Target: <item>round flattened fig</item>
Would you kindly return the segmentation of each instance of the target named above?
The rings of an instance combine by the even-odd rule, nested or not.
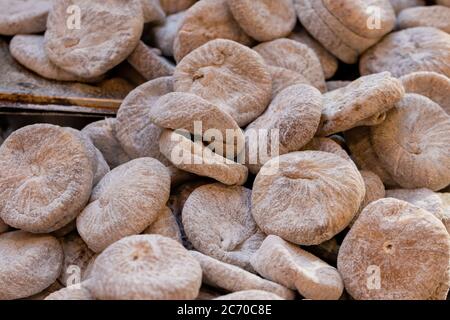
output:
[[[112,243],[127,236],[143,232],[149,225],[155,221],[169,198],[170,188],[170,177],[167,168],[158,161],[152,158],[139,158],[115,168],[104,177],[93,190],[89,204],[77,218],[77,230],[90,249],[96,252],[100,252]]]
[[[333,140],[329,138],[323,137],[315,137],[305,146],[303,147],[301,151],[305,151],[309,150],[314,151],[320,151],[332,153],[339,156],[344,159],[351,161],[353,161],[352,160],[345,150],[336,142]]]
[[[440,196],[436,193],[428,189],[424,188],[418,189],[392,189],[386,191],[386,197],[393,198],[404,201],[408,202],[429,212],[433,214],[437,218],[442,221],[444,220],[444,204]]]
[[[152,157],[161,160],[161,155],[159,151],[158,139],[162,131],[162,129],[152,123],[149,116],[150,109],[154,106],[157,100],[162,96],[173,91],[173,84],[172,77],[163,77],[148,82],[134,89],[123,101],[118,111],[115,126],[116,132],[116,136],[124,150],[131,158]]]
[[[240,300],[284,300],[284,299],[273,293],[267,292],[268,291],[256,290],[243,290],[245,291],[240,291],[225,295],[216,298],[213,300],[235,300],[233,301]]]
[[[176,219],[170,208],[165,207],[153,223],[148,227],[144,230],[143,234],[156,234],[170,238],[178,242],[182,242],[181,232]]]
[[[390,0],[361,0],[357,1],[339,0],[321,0],[323,6],[347,28],[359,36],[367,38],[380,38],[389,32],[394,28],[396,18],[395,13],[389,1]],[[372,24],[376,23],[376,27],[371,26],[371,21],[374,17],[374,8],[376,8],[378,21],[373,21]]]
[[[162,7],[164,11],[168,14],[173,14],[187,9],[193,5],[197,0],[160,0],[161,7]]]
[[[182,170],[196,174],[200,176],[204,176],[212,178],[227,185],[241,185],[246,182],[248,174],[248,169],[243,165],[223,157],[215,153],[203,145],[201,141],[194,142],[179,133],[169,130],[164,130],[160,138],[160,149],[162,154],[169,159],[174,166]]]
[[[398,17],[397,24],[399,29],[403,29],[422,26],[433,27],[439,29],[448,33],[450,33],[450,8],[443,6],[436,5],[434,6],[425,6],[409,8],[404,10],[400,13]]]
[[[0,235],[0,270],[0,281],[1,285],[0,296],[0,300],[10,300],[28,297],[38,293],[50,286],[58,277],[60,273],[63,257],[61,246],[57,239],[48,235],[38,235],[32,234],[22,231],[14,231]]]
[[[359,52],[341,40],[338,30],[332,29],[327,23],[330,21],[325,20],[318,14],[313,6],[313,1],[309,0],[294,0],[294,4],[298,16],[301,23],[309,33],[325,47],[329,51],[335,56],[346,63],[350,64],[357,63]],[[367,45],[364,40],[362,44]],[[319,1],[314,1],[318,3]]]
[[[86,78],[99,76],[111,69],[127,58],[138,44],[143,28],[144,21],[141,0],[124,1],[120,0],[112,0],[107,2],[87,0],[62,0],[55,2],[48,17],[47,28],[45,35],[45,49],[49,59],[57,66],[75,75]],[[78,6],[81,11],[81,28],[67,28],[67,8],[73,5]]]
[[[228,5],[234,17],[242,29],[253,38],[261,42],[272,40],[286,36],[294,29],[297,19],[292,0],[280,0],[276,1],[268,0],[261,0],[257,1],[251,0],[227,0]]]
[[[269,235],[264,241],[256,253],[252,256],[251,263],[257,272],[265,278],[283,285],[289,288],[298,290],[302,296],[308,299],[321,300],[338,300],[342,295],[344,288],[343,282],[341,277],[336,269],[310,253],[293,244],[287,242],[277,236]]]
[[[116,137],[116,131],[115,127],[116,123],[116,118],[108,118],[106,119],[97,121],[90,124],[85,127],[81,132],[89,138],[94,145],[102,154],[104,158],[110,167],[114,168],[124,163],[128,162],[130,158],[123,149],[120,144]]]
[[[387,36],[380,42],[365,52],[361,58],[359,68],[362,75],[370,74],[385,71],[391,72],[394,77],[399,77],[413,72],[426,71],[436,72],[450,77],[450,34],[440,30],[430,27],[415,27],[392,33]]]
[[[94,81],[99,79],[90,79],[79,77],[60,68],[51,62],[48,58],[44,48],[44,36],[40,35],[15,35],[10,43],[10,50],[11,54],[20,64],[33,71],[44,78],[62,81]]]
[[[84,207],[89,198],[94,179],[93,164],[85,144],[80,137],[65,129],[54,125],[42,124],[37,124],[24,127],[11,134],[0,147],[0,215],[4,222],[13,227],[27,231],[38,233],[46,233],[54,231],[64,226],[74,219]]]
[[[376,74],[370,75],[357,79],[350,84],[342,88],[324,94],[324,108],[322,112],[322,125],[318,132],[319,136],[327,136],[336,133],[345,131],[357,126],[377,124],[385,120],[386,112],[393,107],[395,103],[402,99],[405,93],[401,81],[392,77],[388,71]]]
[[[37,33],[45,31],[48,13],[52,5],[52,0],[0,0],[0,6],[2,10],[0,14],[0,34],[12,36],[13,35],[20,34]]]
[[[188,238],[195,248],[201,252],[226,263],[238,266],[251,272],[255,271],[250,265],[250,257],[260,246],[265,236],[258,228],[251,214],[251,190],[239,186],[229,187],[217,183],[199,187],[193,191],[185,203],[182,214],[182,218],[184,229]]]
[[[174,92],[163,96],[156,103],[154,107],[149,110],[149,116],[153,123],[160,127],[174,130],[183,129],[195,135],[201,135],[203,140],[208,141],[214,140],[209,146],[214,148],[215,153],[227,158],[232,159],[241,152],[244,146],[244,134],[234,119],[227,113],[213,104],[194,94],[181,92]],[[212,137],[208,136],[210,134],[214,135]]]
[[[284,299],[292,300],[295,295],[293,291],[272,281],[266,280],[252,273],[233,265],[225,263],[196,251],[189,251],[192,256],[200,263],[203,273],[203,281],[204,283],[214,287],[221,288],[227,291],[234,292],[248,290],[257,290],[266,291],[275,294]]]
[[[183,11],[178,13],[174,14],[168,16],[163,24],[156,26],[150,31],[152,34],[152,38],[154,42],[156,47],[159,48],[164,56],[173,56],[173,47],[176,36],[185,16],[186,12]]]
[[[326,81],[327,91],[331,91],[345,87],[353,82],[351,81],[336,80],[336,81]]]
[[[373,148],[370,138],[370,127],[362,127],[359,127],[349,130],[344,133],[346,143],[350,151],[352,158],[357,165],[359,169],[374,172],[382,180],[385,185],[392,186],[399,186],[393,179],[389,172],[380,164],[380,161]]]
[[[158,78],[172,75],[174,71],[175,67],[170,61],[165,58],[161,56],[161,53],[159,49],[151,48],[141,41],[140,41],[133,52],[129,55],[127,59],[128,63],[142,75],[146,80],[150,80]]]
[[[175,60],[179,62],[187,55],[195,49],[214,39],[226,39],[235,41],[244,45],[249,45],[253,42],[249,36],[245,34],[233,17],[226,0],[201,0],[188,9],[184,19],[175,38],[173,51]]]
[[[426,3],[425,0],[390,0],[390,2],[396,14],[400,13],[402,10],[408,8],[418,6],[425,6]]]
[[[343,278],[346,290],[354,298],[360,300],[372,299],[395,300],[429,299],[444,277],[449,264],[450,242],[449,235],[441,222],[427,211],[400,200],[389,198],[379,200],[368,205],[363,211],[345,238],[339,251],[337,267]],[[379,277],[375,283],[370,279],[374,277]],[[367,283],[377,286],[375,290],[373,286],[368,286]]]
[[[61,273],[58,279],[63,285],[68,286],[78,284],[84,276],[84,273],[91,259],[94,255],[94,252],[91,251],[83,240],[76,232],[73,232],[61,239],[61,243],[63,251],[64,256]]]
[[[170,177],[167,168],[157,160],[150,158],[139,158],[126,163],[112,170],[96,185],[92,193],[89,205],[81,212],[77,219],[77,228],[80,235],[92,251],[99,252],[115,241],[127,236],[140,233],[156,219],[169,198],[170,186]]]
[[[272,86],[271,76],[262,58],[254,51],[234,41],[220,39],[211,41],[190,53],[177,65],[174,75],[174,87],[175,91],[192,93],[200,96],[230,114],[241,127],[256,119],[266,108],[270,101]]]
[[[72,286],[70,287],[66,287],[52,293],[45,298],[45,300],[62,300],[66,301],[71,300],[94,300],[89,290],[82,286],[80,287],[76,286]]]
[[[311,86],[302,84],[288,87],[278,94],[273,100],[265,112],[248,126],[245,131],[246,147],[246,163],[250,171],[255,174],[259,172],[260,168],[272,157],[298,150],[307,144],[314,136],[319,126],[323,104],[323,100],[320,91]],[[273,133],[276,129],[279,141],[272,141]],[[261,149],[270,151],[270,154],[267,156],[259,152]],[[261,148],[261,144],[267,144],[267,147]],[[263,133],[266,139],[261,138]],[[278,147],[273,144],[279,143]]]
[[[438,104],[450,115],[450,79],[444,75],[434,72],[416,72],[404,76],[400,78],[401,81],[405,89],[406,93],[416,93],[429,98]]]
[[[365,192],[364,181],[353,163],[338,156],[327,152],[315,151],[304,151],[286,154],[273,159],[266,163],[257,176],[254,183],[252,195],[252,213],[256,222],[264,233],[277,235],[286,240],[297,244],[308,245],[319,244],[330,239],[345,228],[352,220],[363,200]]]
[[[400,186],[404,188],[427,188],[434,191],[442,189],[450,184],[450,116],[438,105],[426,97],[415,94],[406,94],[404,98],[392,109],[388,113],[386,120],[381,124],[371,128],[371,139],[373,147],[382,164]]]
[[[288,87],[292,85],[302,84],[306,84],[311,85],[311,83],[301,74],[291,70],[280,67],[268,66],[267,68],[271,75],[272,79],[272,99],[276,97],[279,93]]]
[[[391,197],[390,195],[386,195],[385,187],[383,183],[379,177],[374,173],[370,171],[365,170],[361,170],[360,173],[364,181],[366,193],[363,201],[361,205],[357,214],[353,219],[350,225],[353,225],[358,218],[363,209],[369,204],[377,200],[387,197]]]
[[[135,235],[120,240],[111,245],[97,257],[93,266],[91,282],[89,282],[89,289],[95,298],[102,300],[191,300],[197,298],[202,280],[202,271],[199,264],[182,245],[171,239],[157,235]]]
[[[305,77],[311,84],[322,92],[326,92],[326,88],[323,70],[319,58],[313,50],[305,44],[289,39],[283,38],[260,44],[253,48],[256,52],[260,54],[266,63],[270,66],[280,67],[297,72]]]
[[[330,53],[316,40],[303,29],[301,29],[290,34],[288,38],[293,40],[304,44],[310,47],[316,54],[321,64],[324,73],[325,79],[329,79],[333,77],[336,72],[338,68],[338,62],[337,58]]]

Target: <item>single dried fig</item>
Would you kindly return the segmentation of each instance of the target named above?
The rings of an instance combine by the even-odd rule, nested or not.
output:
[[[197,0],[160,0],[160,2],[161,6],[166,13],[169,14],[178,13],[176,12],[182,11],[187,9],[194,4]]]
[[[114,169],[105,176],[93,190],[89,204],[81,213],[77,219],[77,228],[80,235],[92,251],[99,252],[115,241],[130,235],[138,234],[155,221],[168,199],[170,191],[170,177],[167,168],[158,161],[151,158],[140,158],[131,161]]]
[[[425,0],[390,0],[392,6],[397,15],[398,14],[403,10],[407,8],[418,6],[422,6],[426,5]]]
[[[128,162],[130,158],[123,149],[120,144],[116,137],[116,118],[108,118],[106,119],[97,121],[90,124],[85,127],[81,132],[89,138],[94,145],[102,154],[108,164],[112,169],[124,163]]]
[[[151,22],[156,23],[164,21],[166,15],[162,7],[161,8],[160,0],[141,0],[144,21],[145,23],[149,23]]]
[[[408,8],[402,11],[399,15],[397,20],[397,24],[399,29],[404,29],[423,26],[436,28],[446,32],[450,34],[450,8],[443,6],[436,5],[434,6],[423,6]]]
[[[20,34],[37,33],[45,31],[48,13],[52,5],[52,0],[1,0],[0,3],[2,10],[0,14],[0,34],[12,36],[13,35]]]
[[[378,124],[384,121],[387,111],[393,107],[395,103],[402,99],[405,93],[402,84],[398,79],[391,77],[389,71],[358,78],[350,84],[342,88],[324,94],[324,107],[322,113],[322,125],[318,132],[319,135],[326,136],[347,130],[360,125]]]
[[[302,84],[306,84],[311,85],[310,81],[306,79],[303,75],[295,71],[294,71],[280,67],[272,66],[268,66],[267,68],[271,75],[272,79],[272,99],[276,97],[279,93],[288,87],[293,85]]]
[[[74,219],[84,207],[89,198],[93,182],[94,174],[93,161],[85,144],[79,136],[66,129],[54,125],[42,124],[36,124],[21,128],[10,135],[0,147],[0,215],[4,222],[13,227],[36,233],[46,233],[54,231],[64,226]]]
[[[158,78],[172,75],[175,69],[175,67],[170,61],[165,58],[161,56],[161,53],[159,49],[151,48],[141,41],[140,41],[133,52],[128,56],[127,60],[130,65],[135,69],[147,80],[152,80]]]
[[[84,273],[91,259],[94,255],[94,252],[90,250],[83,240],[76,232],[73,232],[61,239],[61,243],[64,256],[62,267],[62,271],[58,279],[63,285],[67,286],[79,284],[84,277]]]
[[[170,238],[178,242],[182,243],[182,238],[179,226],[177,221],[175,217],[170,208],[165,207],[153,223],[148,227],[144,230],[143,234],[156,234]]]
[[[100,76],[120,63],[130,54],[138,44],[143,28],[144,20],[141,0],[124,1],[120,0],[112,0],[107,2],[88,0],[63,0],[54,2],[49,14],[47,24],[47,30],[45,34],[45,49],[49,59],[57,66],[75,75],[86,78]],[[73,5],[78,6],[81,11],[82,26],[78,28],[68,28],[67,9]]]
[[[305,151],[309,150],[314,151],[320,151],[332,153],[339,156],[344,159],[351,161],[353,161],[352,160],[345,150],[337,143],[333,140],[329,138],[323,137],[316,137],[311,140],[308,144],[301,149],[301,151]]]
[[[314,136],[319,126],[321,114],[323,106],[323,100],[320,91],[311,86],[302,84],[288,87],[279,93],[273,100],[265,112],[248,126],[245,131],[246,147],[246,163],[249,169],[252,173],[257,174],[262,166],[272,157],[298,150],[307,144]],[[266,144],[265,150],[270,151],[270,155],[266,157],[260,152],[262,144]],[[275,129],[278,134],[279,141],[272,141],[273,132]],[[273,150],[275,143],[279,143],[278,150]],[[265,139],[262,136],[264,133]]]
[[[243,165],[221,156],[215,153],[203,145],[201,141],[194,142],[179,133],[166,129],[161,135],[159,140],[161,153],[170,160],[173,165],[179,169],[199,175],[212,178],[227,185],[241,185],[246,182],[248,174],[247,168]]]
[[[329,79],[333,77],[336,72],[338,68],[338,62],[337,58],[327,51],[321,44],[308,34],[307,30],[301,29],[290,34],[288,38],[304,44],[310,47],[316,54],[321,64],[324,73],[325,79]]]
[[[202,279],[202,271],[199,264],[182,245],[171,239],[157,235],[136,235],[127,237],[116,242],[110,246],[97,257],[93,267],[91,281],[88,288],[95,298],[102,300],[127,300],[131,299],[144,300],[184,300],[195,299],[198,295]]]
[[[60,273],[63,257],[61,246],[57,239],[48,235],[38,235],[32,234],[22,231],[6,232],[0,235],[0,269],[0,281],[1,285],[0,296],[0,300],[10,300],[28,297],[38,293],[50,286],[58,277]]]
[[[450,115],[450,95],[448,94],[450,91],[450,79],[444,75],[434,72],[425,72],[417,72],[406,75],[400,78],[405,89],[406,93],[416,93],[429,98],[438,104]]]
[[[217,39],[226,39],[235,41],[247,45],[251,44],[252,40],[249,36],[245,34],[233,17],[226,0],[200,0],[187,10],[180,28],[175,38],[173,51],[175,60],[179,62],[192,51],[212,40]]]
[[[267,279],[281,284],[291,289],[298,290],[302,296],[308,299],[321,300],[338,300],[342,294],[344,289],[343,281],[337,270],[323,261],[306,251],[295,245],[289,243],[277,236],[273,235],[269,235],[264,241],[256,253],[252,256],[251,261],[252,265],[258,273]]]
[[[253,185],[252,200],[252,214],[259,227],[267,234],[277,235],[286,240],[297,244],[310,245],[319,244],[330,239],[345,228],[352,220],[363,200],[365,192],[364,181],[355,166],[351,162],[331,153],[318,151],[304,151],[290,153],[273,159],[266,163],[257,176]]]
[[[400,200],[389,198],[379,200],[368,205],[363,211],[345,238],[340,249],[338,259],[338,270],[343,278],[346,290],[354,298],[359,300],[374,299],[406,299],[427,299],[432,295],[446,275],[450,256],[450,237],[442,223],[430,213],[420,208]]]
[[[240,291],[221,296],[214,299],[215,300],[235,300],[233,301],[240,300],[284,300],[284,299],[273,293],[267,292],[268,291],[256,290],[243,290],[245,291]]]
[[[175,38],[180,28],[186,13],[185,11],[182,11],[168,16],[163,24],[156,26],[151,30],[152,36],[154,42],[156,47],[159,48],[164,56],[174,56],[173,49]]]
[[[231,292],[247,290],[257,290],[266,291],[277,295],[285,299],[292,300],[295,295],[293,291],[283,286],[260,277],[233,265],[225,263],[196,251],[189,251],[192,257],[193,257],[200,263],[203,273],[203,282],[214,287],[221,288]]]
[[[424,71],[428,71],[440,73],[450,77],[450,34],[440,30],[430,27],[415,27],[392,33],[387,36],[380,42],[365,52],[361,58],[359,67],[362,75],[386,71],[391,72],[394,77],[399,77],[413,72]]]
[[[294,29],[297,19],[292,0],[277,0],[279,1],[265,0],[256,1],[250,0],[227,0],[228,5],[234,17],[242,29],[253,38],[261,42],[272,40],[286,36]]]
[[[251,190],[238,186],[230,187],[217,183],[199,187],[192,192],[183,207],[182,218],[184,229],[189,240],[197,250],[221,261],[238,266],[252,272],[254,268],[250,267],[250,257],[259,247],[266,236],[260,231],[252,217],[250,200],[251,196]]]
[[[448,160],[450,156],[450,116],[438,105],[428,98],[415,94],[406,94],[404,98],[389,112],[384,122],[371,128],[371,139],[373,147],[381,163],[389,172],[397,183],[404,188],[428,188],[434,191],[439,190],[450,184],[450,164]]]
[[[187,92],[196,94],[230,114],[241,127],[252,121],[262,113],[270,102],[272,86],[271,77],[263,60],[256,52],[234,41],[220,39],[211,41],[190,53],[177,66],[174,75],[174,91]],[[208,2],[216,0],[205,0]]]
[[[313,50],[305,44],[289,39],[279,39],[260,44],[253,48],[257,52],[261,55],[266,63],[271,66],[281,67],[290,70],[295,71],[304,76],[311,84],[322,92],[326,92],[326,88],[323,70],[319,58]]]

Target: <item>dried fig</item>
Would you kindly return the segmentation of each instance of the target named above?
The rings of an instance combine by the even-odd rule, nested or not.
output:
[[[161,53],[159,49],[151,48],[141,41],[140,41],[133,52],[128,56],[127,60],[131,66],[135,69],[147,80],[152,80],[158,78],[172,75],[174,71],[175,67],[170,61],[165,58],[161,56]]]
[[[163,24],[154,27],[151,31],[153,40],[157,48],[159,48],[164,56],[174,56],[173,49],[175,38],[180,28],[186,13],[185,11],[182,11],[168,16]]]
[[[302,296],[308,299],[321,300],[338,300],[342,294],[344,289],[343,281],[337,270],[323,261],[306,251],[295,245],[289,243],[277,236],[273,235],[269,235],[264,241],[256,253],[252,256],[251,261],[252,265],[258,273],[267,279],[281,284],[291,289],[298,290]]]
[[[290,300],[294,298],[294,292],[286,287],[262,278],[258,276],[233,265],[228,264],[220,261],[196,251],[190,251],[190,254],[200,263],[203,273],[203,282],[206,284],[233,292],[247,290],[260,290],[269,292],[277,295],[282,298]]]
[[[45,34],[45,50],[50,60],[59,67],[75,75],[86,78],[100,76],[120,63],[130,54],[138,44],[143,28],[144,20],[141,0],[124,1],[120,0],[112,0],[107,2],[87,0],[63,0],[54,2],[49,14],[47,24],[47,30]],[[81,11],[82,28],[68,28],[67,9],[75,4]]]
[[[413,72],[424,71],[428,71],[440,73],[450,77],[450,34],[440,30],[430,27],[415,27],[392,33],[387,36],[380,42],[365,52],[361,58],[359,67],[362,75],[366,75],[383,71],[390,71],[394,77],[399,77]]]
[[[430,213],[422,209],[400,200],[389,198],[379,200],[368,205],[363,211],[345,238],[340,249],[338,259],[338,270],[343,278],[346,290],[354,298],[359,300],[374,299],[427,299],[431,296],[444,278],[449,264],[450,242],[450,237],[442,223]]]
[[[372,124],[378,124],[384,120],[386,116],[385,112],[392,108],[396,102],[402,99],[405,93],[402,84],[399,80],[392,77],[388,71],[376,74],[370,75],[357,79],[350,84],[342,88],[324,94],[324,108],[322,112],[322,125],[318,132],[319,136],[327,136],[336,133],[348,130],[356,126]]]
[[[93,163],[85,144],[80,137],[65,129],[54,125],[42,124],[36,124],[21,128],[10,135],[0,147],[0,215],[4,222],[13,227],[36,233],[46,233],[54,231],[64,226],[74,219],[84,207],[89,198],[93,183],[94,173]]]
[[[178,242],[182,242],[181,232],[176,219],[170,208],[165,207],[153,223],[148,227],[144,230],[143,234],[156,234],[170,238]]]
[[[195,299],[198,295],[202,279],[202,271],[199,264],[182,245],[171,239],[157,235],[136,235],[127,237],[116,242],[101,253],[95,261],[92,272],[92,277],[88,287],[95,298],[103,300],[127,300],[131,299],[144,300],[184,300]]]
[[[234,41],[220,39],[211,41],[190,53],[177,65],[174,75],[174,91],[187,92],[196,94],[230,114],[241,127],[252,121],[262,113],[270,102],[272,86],[271,77],[263,60],[256,52]],[[216,0],[206,0],[206,2],[213,2]]]
[[[252,173],[257,174],[262,166],[272,157],[298,150],[307,144],[314,136],[319,126],[321,114],[323,106],[323,100],[320,91],[311,86],[302,84],[288,87],[278,94],[273,100],[265,112],[248,126],[245,131],[246,147],[246,163],[249,169]],[[272,141],[273,130],[277,130],[279,138],[279,145],[277,149],[274,144],[278,141]],[[266,144],[264,150],[270,151],[268,158],[260,152],[262,144]],[[261,137],[264,133],[265,138]]]
[[[250,0],[227,0],[228,5],[235,19],[244,31],[253,38],[261,42],[268,41],[287,36],[294,28],[297,20],[295,11],[292,0],[277,0],[279,1],[265,0],[256,1]]]
[[[160,0],[160,2],[161,6],[166,13],[169,14],[178,13],[176,12],[182,11],[187,9],[194,4],[197,0]]]
[[[320,151],[332,153],[339,156],[344,159],[351,161],[353,161],[352,160],[345,150],[337,143],[333,140],[329,138],[323,137],[316,137],[311,140],[307,145],[303,147],[301,151],[305,151],[309,150],[314,151]]]
[[[114,169],[105,176],[93,190],[89,204],[81,213],[77,219],[77,228],[80,235],[92,251],[99,252],[112,243],[127,236],[140,233],[153,222],[155,221],[168,199],[170,190],[170,177],[167,168],[158,161],[151,158],[140,158],[131,161]]]
[[[61,246],[57,239],[48,235],[38,235],[32,234],[22,231],[16,231],[5,233],[0,235],[0,268],[0,281],[1,285],[0,296],[0,300],[10,300],[28,297],[38,293],[50,286],[58,277],[60,273],[63,257]]]
[[[297,244],[310,245],[319,244],[330,239],[345,228],[352,220],[363,200],[365,192],[364,181],[355,166],[351,162],[331,153],[318,151],[304,151],[290,153],[273,159],[266,163],[257,176],[253,185],[252,200],[252,214],[259,227],[267,234],[277,235],[286,240]],[[272,172],[273,167],[277,169]]]
[[[183,21],[175,38],[173,51],[175,60],[179,62],[192,51],[212,40],[217,39],[226,39],[235,41],[244,45],[249,45],[253,42],[249,36],[245,34],[233,17],[226,0],[200,0],[187,10]]]
[[[437,73],[436,72],[424,72],[417,72],[406,75],[400,78],[405,89],[406,93],[416,93],[429,98],[438,104],[450,115],[450,95],[448,94],[450,91],[450,79],[444,75]]]
[[[313,50],[305,44],[289,39],[278,39],[273,41],[262,43],[253,48],[257,52],[261,55],[267,64],[271,66],[281,67],[290,70],[295,71],[304,76],[311,84],[322,92],[326,92],[326,88],[323,70],[319,58]]]
[[[52,0],[23,0],[19,1],[15,0],[0,0],[0,6],[2,9],[0,16],[0,34],[9,36],[18,34],[37,33],[45,31],[48,13],[52,5]]]
[[[326,81],[327,91],[331,91],[345,87],[353,82],[351,81],[336,80],[336,81]]]
[[[188,238],[195,248],[201,252],[226,263],[232,264],[253,272],[253,268],[250,265],[250,257],[259,247],[266,236],[260,231],[252,217],[250,200],[251,196],[251,190],[239,186],[229,187],[217,183],[199,187],[191,193],[183,208],[182,218],[184,229]]]
[[[394,10],[397,14],[399,13],[404,9],[417,6],[422,6],[426,5],[425,0],[390,0],[392,6]]]
[[[397,24],[399,29],[404,29],[423,26],[436,28],[446,32],[450,34],[450,8],[443,6],[436,5],[434,6],[423,6],[408,8],[403,10],[399,15],[397,20]]]
[[[248,174],[247,168],[243,165],[223,157],[215,153],[203,145],[201,141],[194,142],[179,133],[167,129],[161,134],[160,141],[160,147],[161,153],[171,161],[173,165],[182,170],[193,173],[198,175],[212,178],[227,185],[241,185],[246,182]]]
[[[164,21],[166,15],[162,7],[161,8],[160,0],[141,0],[144,21],[145,23],[149,23],[151,22],[156,23]]]
[[[302,84],[306,84],[311,85],[310,81],[306,79],[303,75],[295,71],[294,71],[280,67],[272,66],[268,66],[268,71],[270,72],[272,79],[272,99],[276,97],[279,93],[288,87],[292,85]]]
[[[426,97],[415,94],[406,94],[404,98],[389,112],[384,122],[371,128],[371,139],[373,147],[381,163],[392,176],[397,183],[404,188],[428,188],[434,191],[442,189],[450,184],[450,164],[448,160],[450,156],[450,116],[438,105]]]

